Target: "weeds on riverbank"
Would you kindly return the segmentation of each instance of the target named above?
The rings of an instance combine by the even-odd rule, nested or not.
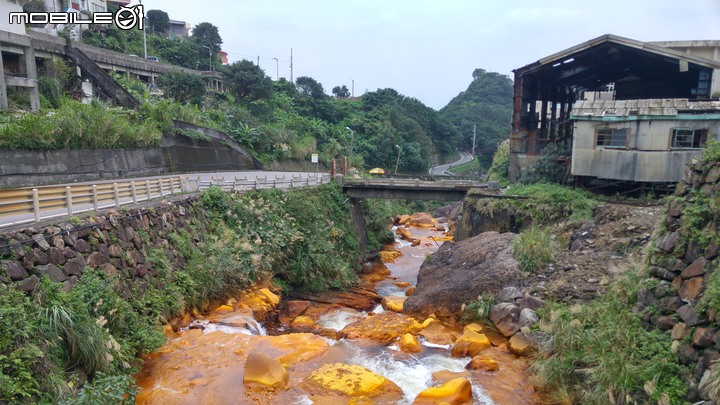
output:
[[[552,354],[538,359],[531,367],[538,377],[546,402],[556,404],[620,404],[653,403],[672,404],[681,403],[688,388],[684,376],[687,370],[677,362],[676,356],[671,350],[672,341],[669,335],[658,330],[646,330],[639,316],[630,311],[636,300],[640,277],[639,270],[631,270],[617,281],[607,294],[583,305],[550,304],[540,311],[541,319],[541,328],[552,335]]]
[[[520,233],[513,243],[514,254],[522,271],[533,273],[550,263],[554,255],[558,248],[558,244],[553,236],[550,227],[539,227],[533,226]]]

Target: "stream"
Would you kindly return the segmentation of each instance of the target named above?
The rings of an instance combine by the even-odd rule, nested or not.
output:
[[[492,372],[466,370],[470,357],[455,358],[450,355],[451,344],[430,343],[425,336],[417,335],[423,350],[419,353],[403,353],[397,341],[384,344],[374,340],[342,338],[342,331],[347,325],[385,311],[381,305],[364,311],[328,301],[314,302],[298,317],[279,316],[275,318],[268,316],[266,323],[258,322],[278,304],[270,294],[254,289],[207,314],[200,316],[176,333],[168,332],[168,342],[157,352],[147,356],[144,368],[136,375],[140,391],[137,404],[237,404],[250,403],[273,404],[346,404],[349,398],[335,397],[330,393],[324,396],[303,388],[304,380],[323,365],[338,363],[361,366],[395,383],[402,390],[401,399],[374,398],[375,402],[352,402],[357,403],[389,403],[410,404],[423,391],[457,377],[467,378],[472,384],[473,404],[534,404],[535,399],[527,370],[527,362],[510,353],[502,343],[481,352],[500,363],[500,370]],[[444,233],[433,228],[411,227],[412,237],[421,240],[418,246],[397,238],[392,249],[403,254],[385,265],[391,275],[374,284],[378,295],[404,297],[407,290],[416,284],[418,271],[426,256],[436,251],[441,243],[433,240],[445,238]],[[247,356],[252,352],[265,354],[279,361],[290,374],[286,388],[260,389],[243,384]],[[442,324],[442,333],[454,338],[462,333],[462,326]]]

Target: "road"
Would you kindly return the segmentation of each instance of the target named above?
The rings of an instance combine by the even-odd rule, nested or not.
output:
[[[167,179],[173,177],[180,177],[203,182],[232,181],[236,178],[240,181],[246,180],[252,182],[259,178],[268,180],[275,186],[273,179],[283,179],[290,180],[293,176],[298,177],[315,179],[316,173],[302,172],[248,171],[240,172],[221,172],[169,175],[108,180],[100,180],[88,182],[81,182],[53,185],[34,187],[40,189],[47,188],[62,189],[68,186],[73,187],[77,186],[111,184],[116,182],[121,183],[128,183],[134,180],[138,185],[138,189],[141,194],[144,190],[143,185],[146,180]],[[32,211],[23,213],[4,212],[3,203],[7,204],[27,197],[19,197],[15,200],[9,199],[0,199],[0,228],[29,223],[33,222],[34,215]],[[43,209],[40,216],[45,219],[67,216],[67,208],[60,208],[56,209]],[[73,204],[74,212],[80,213],[92,210],[93,206],[89,204]],[[102,209],[114,207],[115,203],[111,201],[105,201],[98,207]],[[119,198],[121,204],[128,204],[133,201],[130,197]],[[160,197],[159,192],[152,192],[152,198]],[[11,190],[0,190],[0,194],[14,192]],[[177,188],[175,192],[181,192]],[[31,186],[24,189],[34,188]],[[323,172],[318,174],[322,176]]]
[[[442,176],[446,176],[451,174],[445,173],[453,167],[470,162],[475,158],[468,152],[459,152],[461,157],[458,161],[448,164],[438,166],[431,168],[429,172],[431,175]]]

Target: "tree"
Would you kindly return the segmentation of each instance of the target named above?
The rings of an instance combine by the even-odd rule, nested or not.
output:
[[[207,22],[203,22],[195,26],[192,33],[193,39],[197,41],[198,44],[211,48],[214,55],[221,50],[221,46],[223,42],[217,27],[212,24]]]
[[[296,79],[296,86],[299,92],[303,95],[312,97],[314,99],[321,99],[326,96],[325,92],[321,83],[310,77],[306,76],[301,76]]]
[[[252,101],[262,99],[268,99],[272,95],[273,85],[272,81],[259,66],[248,60],[242,60],[224,68],[223,73],[225,80],[237,101]]]
[[[168,32],[170,27],[170,21],[169,17],[167,13],[161,10],[150,10],[146,13],[147,21],[148,25],[150,25],[152,31],[155,33],[163,34]]]
[[[206,93],[205,83],[202,77],[198,75],[179,71],[171,71],[160,76],[158,80],[159,87],[164,91],[165,95],[171,97],[176,101],[182,103],[192,103],[197,105],[201,104]]]
[[[336,86],[332,89],[332,93],[338,98],[347,98],[351,96],[351,94],[349,90],[346,85],[341,85],[343,86]]]

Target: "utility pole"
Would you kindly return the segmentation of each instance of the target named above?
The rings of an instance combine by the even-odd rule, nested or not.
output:
[[[147,41],[145,28],[145,24],[144,23],[142,29],[143,33],[144,53],[144,57],[146,62],[147,60],[148,55],[147,52]],[[140,0],[138,4],[142,5],[142,1]],[[143,14],[142,18],[145,19],[145,17]]]
[[[257,65],[259,68],[260,60],[260,55],[258,55],[257,58]]]
[[[290,64],[290,82],[293,83],[294,83],[293,72],[293,50],[291,47]]]
[[[476,140],[476,125],[474,125],[473,128],[472,148],[472,154],[473,158],[475,156]]]
[[[276,81],[279,80],[279,63],[278,58],[271,58],[274,59],[276,62]]]

